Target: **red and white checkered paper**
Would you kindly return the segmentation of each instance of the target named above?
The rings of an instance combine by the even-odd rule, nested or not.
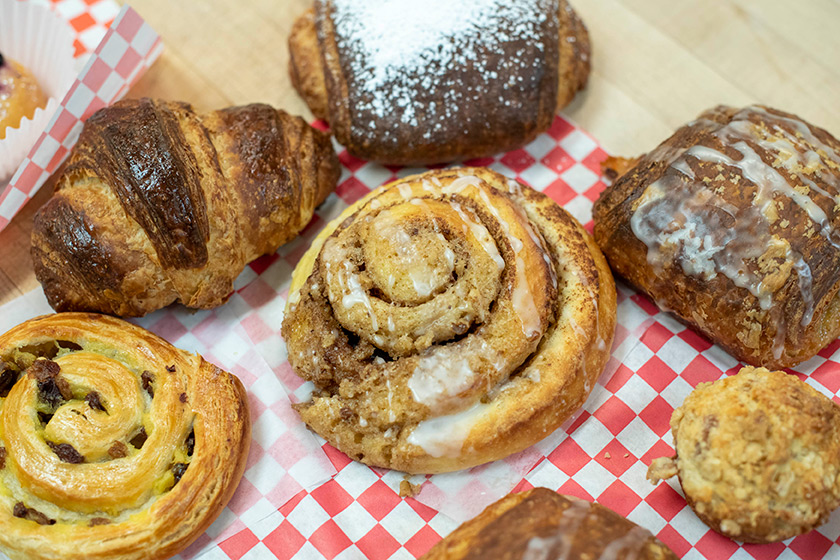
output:
[[[229,303],[215,310],[195,313],[177,306],[153,314],[139,322],[181,347],[203,352],[206,357],[240,376],[248,389],[255,434],[246,474],[231,502],[210,530],[181,556],[205,559],[406,559],[419,557],[463,520],[508,491],[543,486],[599,502],[651,530],[682,558],[715,560],[840,558],[840,513],[816,531],[780,544],[741,546],[709,530],[688,507],[675,480],[654,487],[645,480],[647,466],[654,457],[672,454],[669,417],[696,384],[737,372],[739,365],[732,357],[657,309],[650,301],[619,283],[618,325],[612,359],[580,414],[544,441],[513,458],[460,473],[410,478],[424,485],[415,498],[400,498],[397,491],[404,474],[360,465],[307,431],[289,405],[308,390],[289,368],[280,328],[292,270],[313,238],[327,222],[374,187],[392,179],[422,170],[388,168],[358,160],[339,147],[343,171],[336,193],[329,197],[300,237],[275,253],[252,262],[239,277]],[[591,230],[591,206],[604,186],[599,177],[599,164],[607,155],[589,135],[559,116],[550,130],[522,149],[468,164],[488,166],[544,192],[565,207]],[[840,384],[840,340],[797,369],[802,378],[837,401]],[[0,329],[47,310],[40,289],[0,308]]]
[[[4,228],[66,158],[70,149],[76,142],[84,121],[95,111],[120,99],[157,58],[162,50],[162,43],[158,34],[128,5],[120,9],[113,0],[57,0],[49,4],[52,9],[69,22],[76,34],[74,45],[77,57],[83,57],[95,48],[75,82],[70,88],[47,126],[0,195],[0,231]]]

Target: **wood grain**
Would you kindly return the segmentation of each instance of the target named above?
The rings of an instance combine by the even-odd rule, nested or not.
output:
[[[571,0],[590,30],[593,46],[593,70],[588,88],[563,113],[594,135],[609,152],[630,156],[649,150],[673,130],[707,108],[722,103],[736,105],[760,102],[794,113],[840,136],[840,39],[835,27],[840,20],[840,1],[822,0],[794,3],[784,0]],[[132,0],[132,4],[163,37],[166,49],[158,62],[129,93],[133,97],[150,96],[188,101],[201,110],[252,102],[266,102],[311,120],[311,114],[292,88],[287,72],[288,54],[286,39],[294,19],[310,5],[312,0],[276,0],[177,2],[166,0]],[[29,256],[29,238],[34,211],[48,198],[48,188],[43,189],[0,235],[0,305],[37,287]]]

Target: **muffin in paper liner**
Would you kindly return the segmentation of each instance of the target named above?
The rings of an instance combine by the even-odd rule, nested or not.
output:
[[[6,138],[0,141],[0,186],[9,180],[48,124],[64,96],[76,77],[74,54],[74,33],[67,23],[45,6],[29,2],[21,2],[17,0],[0,0],[0,52],[6,58],[16,61],[33,74],[48,99],[46,106],[36,110],[32,118],[24,118],[18,127],[6,129]]]

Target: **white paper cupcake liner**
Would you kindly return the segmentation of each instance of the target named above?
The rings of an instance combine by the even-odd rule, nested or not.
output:
[[[45,108],[37,109],[32,119],[22,119],[18,128],[6,130],[6,138],[0,141],[0,185],[9,180],[47,125],[76,77],[76,68],[74,58],[74,33],[67,23],[47,8],[38,4],[16,0],[0,0],[0,54],[21,64],[32,73],[49,99]]]

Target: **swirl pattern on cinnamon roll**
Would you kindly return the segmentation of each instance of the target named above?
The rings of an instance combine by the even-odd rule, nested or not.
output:
[[[145,330],[115,318],[95,314],[67,313],[36,318],[20,325],[0,337],[0,521],[5,529],[0,533],[0,548],[12,558],[46,559],[67,558],[166,558],[182,550],[209,526],[229,500],[243,472],[250,442],[250,421],[245,391],[238,379],[196,356],[178,349]]]
[[[578,222],[544,195],[484,168],[440,170],[412,176],[376,189],[327,226],[295,269],[283,327],[290,363],[299,376],[315,383],[313,399],[296,406],[304,421],[328,441],[360,462],[411,472],[444,472],[473,466],[520,451],[549,434],[582,405],[607,361],[615,324],[615,286],[602,254]]]

